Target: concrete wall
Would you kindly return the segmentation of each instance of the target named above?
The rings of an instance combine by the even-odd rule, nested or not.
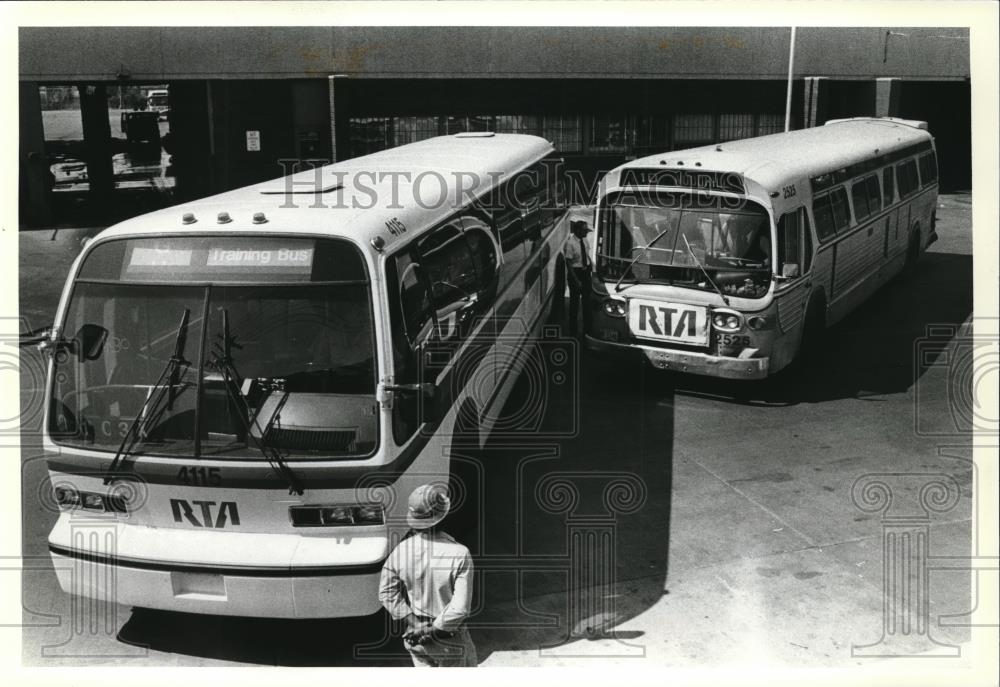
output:
[[[789,34],[788,28],[729,28],[443,27],[221,27],[203,28],[159,27],[31,27],[19,29],[19,78],[41,82],[115,80],[121,75],[144,81],[204,78],[299,78],[335,74],[364,77],[522,77],[707,78],[780,79],[786,76]],[[935,80],[968,78],[969,74],[968,30],[959,28],[799,28],[795,73],[844,79],[888,77]]]

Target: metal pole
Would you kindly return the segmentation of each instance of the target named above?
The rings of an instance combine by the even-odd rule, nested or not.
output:
[[[790,131],[791,106],[792,100],[792,84],[794,65],[794,57],[795,45],[796,27],[791,26],[790,41],[788,63],[788,68],[786,94],[785,123],[784,132]]]

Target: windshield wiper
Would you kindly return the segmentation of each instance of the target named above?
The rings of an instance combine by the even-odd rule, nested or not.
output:
[[[172,410],[178,394],[177,387],[181,385],[181,376],[186,373],[191,364],[183,356],[186,345],[188,325],[190,318],[190,310],[185,308],[175,337],[173,353],[156,382],[150,389],[145,402],[128,428],[116,453],[108,467],[104,479],[105,486],[111,482],[120,463],[129,456],[139,440],[147,437],[150,429],[162,416],[164,410]],[[160,407],[165,395],[167,399],[166,406]]]
[[[615,287],[615,292],[620,292],[620,286],[625,276],[629,273],[636,262],[665,235],[671,230],[669,226],[645,246],[639,249],[638,254],[632,259],[616,282]]]
[[[720,296],[726,306],[730,305],[728,298],[717,285],[697,258],[690,246],[685,234],[681,234],[686,246],[689,254],[705,276],[708,281]]]
[[[277,419],[281,409],[287,399],[287,391],[277,406],[266,426],[262,429],[251,409],[248,399],[241,389],[241,377],[234,364],[231,354],[232,347],[241,348],[229,332],[228,309],[222,309],[221,347],[216,341],[211,365],[222,374],[224,387],[231,401],[236,407],[236,414],[239,418],[248,439],[252,439],[274,472],[286,482],[290,494],[302,495],[304,491],[297,477],[278,450],[267,442],[266,436]]]

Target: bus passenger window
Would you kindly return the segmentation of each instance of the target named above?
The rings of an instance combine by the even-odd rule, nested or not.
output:
[[[868,203],[868,194],[865,180],[859,180],[852,185],[852,200],[854,209],[855,219],[860,222],[871,214]]]
[[[927,186],[937,180],[937,170],[935,154],[932,152],[919,157],[919,164],[920,178],[923,186]]]
[[[913,194],[918,189],[919,183],[917,175],[916,161],[910,159],[896,166],[900,198],[905,198]]]
[[[836,231],[834,223],[829,194],[814,199],[813,205],[813,212],[815,219],[817,234],[820,241],[824,241],[834,235]]]
[[[455,221],[434,231],[418,243],[422,266],[428,278],[437,322],[439,338],[445,341],[464,338],[472,321],[478,298],[477,275],[473,257],[468,243],[458,227]]]
[[[881,211],[881,198],[878,178],[877,175],[870,175],[865,180],[867,190],[869,209],[871,213],[875,213]]]
[[[890,206],[893,202],[894,190],[894,180],[893,167],[885,167],[883,171],[883,205],[886,207]]]
[[[838,232],[846,228],[850,222],[850,217],[846,192],[845,188],[841,187],[833,190],[830,194],[830,203],[835,227]]]

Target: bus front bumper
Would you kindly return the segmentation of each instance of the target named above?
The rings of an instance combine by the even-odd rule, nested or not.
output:
[[[297,560],[299,547],[278,539],[298,539],[306,541],[311,549],[321,546],[325,538],[314,541],[294,535],[269,534],[245,535],[259,540],[258,556],[240,556],[246,564],[218,561],[165,560],[159,557],[136,556],[127,542],[130,538],[142,534],[139,527],[103,527],[92,533],[77,532],[69,539],[59,536],[61,528],[58,524],[49,540],[50,555],[60,586],[64,592],[102,602],[180,612],[251,617],[286,618],[333,618],[371,615],[379,610],[378,587],[385,549],[376,554],[375,560],[348,563],[317,560],[319,551],[310,552],[307,565]],[[219,538],[217,545],[223,552],[229,542]],[[280,565],[273,555],[279,552],[285,563]],[[157,527],[157,537],[167,531]]]
[[[616,355],[641,355],[655,368],[677,372],[731,379],[762,379],[768,376],[770,359],[766,357],[749,357],[745,358],[718,356],[695,352],[681,351],[637,344],[624,344],[600,340],[587,335],[585,339],[585,348],[598,353]]]

